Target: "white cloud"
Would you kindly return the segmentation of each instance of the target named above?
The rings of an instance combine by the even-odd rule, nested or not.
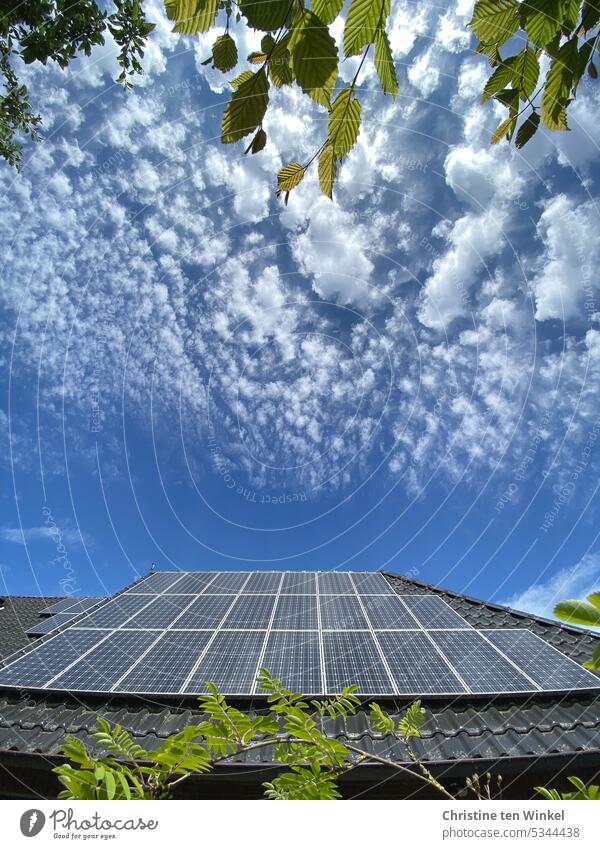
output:
[[[7,542],[20,545],[40,541],[51,541],[56,544],[77,545],[82,545],[89,542],[86,536],[79,531],[68,527],[63,528],[56,525],[38,526],[40,527],[17,528],[5,527],[0,530],[0,538]]]
[[[501,603],[513,608],[548,618],[554,618],[553,609],[559,601],[570,599],[582,599],[591,593],[600,590],[600,553],[586,554],[578,563],[571,567],[564,567],[550,576],[545,576],[522,591],[513,595]]]

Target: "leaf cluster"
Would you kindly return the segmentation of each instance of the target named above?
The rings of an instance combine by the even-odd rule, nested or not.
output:
[[[559,603],[554,610],[554,615],[565,621],[584,626],[600,628],[600,592],[595,592],[587,596],[586,600],[566,600]],[[594,652],[593,657],[587,662],[583,665],[590,670],[600,671],[600,642]]]
[[[491,140],[494,144],[505,138],[510,141],[514,138],[517,147],[521,148],[534,136],[541,124],[551,131],[568,130],[567,112],[585,72],[593,79],[598,78],[594,58],[598,43],[600,16],[600,0],[477,0],[470,25],[479,40],[476,51],[486,55],[493,70],[484,88],[483,101],[494,99],[509,111],[492,135]],[[515,45],[524,45],[517,53],[506,54]],[[540,84],[541,70],[546,63],[549,67]]]
[[[586,786],[584,782],[579,778],[575,776],[569,776],[568,780],[575,790],[571,792],[560,792],[554,788],[550,789],[543,787],[536,787],[534,790],[545,798],[552,801],[571,800],[600,800],[600,786],[592,784]]]

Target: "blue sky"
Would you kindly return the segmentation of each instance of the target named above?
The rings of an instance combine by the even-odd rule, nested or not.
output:
[[[66,74],[55,67],[23,69],[47,132],[43,144],[27,149],[22,175],[1,165],[2,467],[0,562],[4,590],[15,593],[98,593],[117,590],[156,563],[159,568],[389,569],[461,591],[547,614],[559,598],[584,595],[600,582],[597,495],[600,373],[597,85],[587,81],[571,110],[572,133],[538,136],[522,151],[488,142],[501,114],[478,100],[488,71],[466,30],[471,4],[462,0],[452,7],[395,2],[390,35],[401,84],[396,102],[377,93],[372,68],[366,67],[362,81],[363,123],[358,145],[342,166],[333,204],[321,196],[312,172],[284,207],[273,192],[273,175],[284,162],[309,160],[325,129],[326,114],[290,88],[273,94],[266,126],[270,141],[262,155],[246,159],[242,146],[218,144],[219,121],[228,86],[222,75],[202,65],[216,32],[193,40],[173,35],[157,4],[150,4],[150,17],[159,23],[145,60],[146,78],[130,95],[115,85],[115,49],[109,44]],[[255,34],[236,31],[242,56],[257,46]],[[343,80],[353,75],[353,60],[342,64]]]

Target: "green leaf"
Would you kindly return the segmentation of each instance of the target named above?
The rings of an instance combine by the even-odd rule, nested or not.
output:
[[[341,91],[335,99],[332,105],[329,118],[328,134],[336,155],[338,158],[348,154],[356,142],[359,133],[361,117],[361,106],[358,100],[352,96],[352,91],[349,87]]]
[[[272,35],[268,33],[261,39],[261,52],[268,54],[272,50],[276,43]]]
[[[320,186],[323,193],[332,200],[333,186],[335,182],[337,169],[337,161],[333,145],[328,142],[323,148],[319,156],[318,165],[318,174]]]
[[[513,71],[513,87],[518,91],[520,99],[525,100],[531,97],[535,90],[539,75],[539,63],[535,51],[531,48],[525,48],[514,58]]]
[[[283,192],[289,192],[299,184],[304,177],[305,171],[304,167],[298,163],[290,163],[282,168],[278,173],[277,177],[278,189],[278,193]]]
[[[223,143],[232,143],[252,132],[262,123],[268,104],[268,90],[269,84],[263,67],[237,86],[223,114],[221,139]]]
[[[264,31],[274,31],[283,26],[289,16],[291,19],[290,4],[290,0],[239,0],[239,6],[240,10],[252,28]]]
[[[316,16],[325,24],[329,24],[333,22],[340,12],[344,4],[344,0],[312,0],[311,7]]]
[[[238,53],[236,44],[234,40],[229,34],[225,33],[217,38],[212,48],[213,62],[215,67],[222,72],[227,72],[234,68],[238,60]]]
[[[492,74],[485,85],[482,97],[482,102],[486,102],[499,91],[503,89],[513,81],[513,68],[515,57],[511,57],[498,66]]]
[[[515,142],[517,148],[520,149],[529,141],[538,130],[540,122],[540,114],[534,110],[523,123],[522,123],[517,132]]]
[[[583,32],[587,32],[595,27],[600,21],[600,2],[597,0],[584,0],[582,11],[582,28]]]
[[[491,144],[497,144],[502,138],[506,137],[510,139],[514,130],[516,120],[515,116],[511,116],[500,123],[492,135],[491,140]]]
[[[484,45],[492,45],[500,46],[504,43],[517,31],[519,24],[519,18],[518,13],[519,5],[516,0],[477,0],[470,25],[477,36]]]
[[[261,51],[252,51],[248,56],[246,60],[252,64],[263,64],[267,59],[267,55]]]
[[[570,100],[570,94],[574,72],[578,58],[577,38],[575,37],[563,45],[558,52],[557,56],[552,62],[546,78],[541,103],[541,117],[546,127],[551,130],[568,130],[566,110]]]
[[[563,620],[577,624],[595,627],[600,627],[600,609],[594,604],[588,601],[576,600],[566,600],[559,603],[554,609],[554,615]]]
[[[296,25],[291,34],[289,46],[292,58],[292,68],[295,79],[305,93],[318,103],[327,107],[338,75],[338,52],[335,42],[326,26],[309,10],[304,10],[300,23]]]
[[[272,51],[268,66],[269,77],[271,81],[278,88],[284,85],[290,85],[293,81],[293,74],[291,66],[291,55],[288,48],[289,38],[287,34],[283,39],[276,44]]]
[[[247,70],[243,70],[240,74],[230,81],[232,88],[237,89],[245,82],[251,79],[254,75],[253,71]]]
[[[561,0],[524,0],[520,7],[521,24],[532,42],[538,46],[543,47],[550,43],[560,30],[562,19]]]
[[[391,94],[395,97],[399,89],[397,77],[388,37],[384,29],[381,28],[377,30],[375,41],[375,67],[384,93]]]
[[[398,724],[398,734],[403,737],[419,737],[421,728],[425,719],[425,710],[421,705],[421,701],[419,699],[409,706],[404,715],[400,720]]]
[[[175,21],[174,32],[191,35],[201,32],[206,32],[214,23],[218,9],[218,0],[165,0],[165,6],[168,18]]]
[[[267,142],[267,135],[265,131],[261,128],[259,128],[251,143],[245,151],[245,154],[252,153],[250,154],[255,154],[263,150]]]
[[[384,27],[390,12],[390,0],[351,0],[346,18],[343,39],[345,57],[359,54],[364,46],[373,42],[379,29]]]

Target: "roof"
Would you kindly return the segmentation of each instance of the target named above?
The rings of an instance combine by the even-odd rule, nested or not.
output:
[[[423,703],[428,712],[421,738],[414,744],[420,755],[445,774],[473,772],[473,761],[481,768],[495,768],[504,775],[517,774],[524,769],[553,770],[572,763],[577,758],[579,774],[586,767],[598,769],[600,762],[600,697],[595,694],[574,693],[551,696],[542,694],[526,697],[497,696],[492,701],[461,697]],[[34,696],[6,692],[0,695],[0,753],[59,755],[61,742],[66,734],[74,734],[87,741],[99,715],[128,729],[142,747],[151,748],[167,736],[201,717],[193,702],[175,704],[137,698],[77,698],[58,693]],[[440,595],[474,627],[529,628],[568,656],[581,663],[590,657],[600,638],[587,631],[437,588],[411,578],[385,573],[395,591],[404,594],[436,593]],[[370,724],[368,709],[361,709],[355,716],[326,721],[326,731],[342,740],[351,740],[373,754],[409,762],[401,744],[385,739]],[[252,757],[238,758],[233,766],[270,766],[274,760],[269,749],[258,749]],[[388,711],[399,715],[406,705],[400,698],[387,702]]]
[[[0,599],[0,658],[6,657],[31,642],[31,638],[26,633],[28,629],[42,620],[41,611],[48,606],[61,600],[63,597],[17,596],[7,596]]]

